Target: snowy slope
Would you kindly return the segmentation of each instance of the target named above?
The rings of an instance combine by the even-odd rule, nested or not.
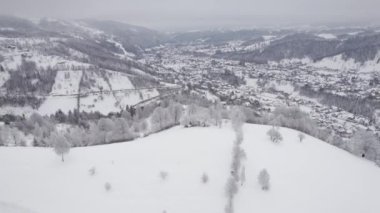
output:
[[[101,93],[89,94],[88,96],[81,98],[81,110],[88,111],[98,111],[104,114],[107,114],[111,112],[117,112],[121,110],[121,109],[125,109],[126,105],[133,105],[145,100],[159,95],[156,89],[149,90],[145,90],[137,91],[132,83],[129,78],[127,74],[123,73],[107,70],[103,73],[104,77],[99,73],[95,72],[87,72],[86,74],[89,78],[93,80],[94,84],[86,91],[100,91],[101,89],[106,92]]]
[[[380,51],[373,60],[369,60],[362,64],[362,63],[357,62],[353,59],[352,58],[346,59],[341,54],[331,57],[325,58],[311,65],[318,68],[327,68],[341,70],[357,70],[361,72],[367,72],[378,71],[380,68]]]
[[[70,71],[58,71],[55,80],[52,90],[49,95],[39,108],[38,112],[43,115],[48,115],[53,114],[59,110],[59,109],[66,113],[67,113],[71,110],[72,111],[77,108],[77,99],[75,94],[78,94],[80,81],[82,76],[82,71]]]
[[[82,71],[72,71],[66,70],[68,71],[58,71],[56,76],[55,79],[55,83],[50,94],[53,95],[62,95],[77,94],[79,89],[79,85],[82,75]]]
[[[77,109],[77,95],[79,92],[79,84],[83,75],[87,81],[92,83],[90,86],[85,88],[81,88],[81,94],[85,94],[87,95],[80,98],[80,111],[93,112],[97,111],[104,114],[107,114],[111,112],[118,112],[122,109],[125,109],[126,105],[134,105],[144,100],[160,95],[156,89],[136,91],[127,74],[108,70],[103,71],[103,73],[96,71],[75,71],[63,70],[57,72],[55,82],[49,95],[37,111],[43,115],[47,115],[54,114],[59,109],[66,113]]]
[[[229,173],[234,134],[228,124],[221,128],[194,128],[186,129],[178,127],[128,143],[78,148],[72,149],[63,164],[51,149],[42,148],[0,147],[0,167],[4,175],[0,175],[0,201],[19,205],[38,213],[95,212],[165,212],[198,213],[223,212],[226,203],[225,186]],[[278,212],[355,213],[359,212],[374,213],[380,209],[380,204],[377,200],[377,194],[380,189],[380,169],[372,163],[354,156],[309,136],[302,143],[298,142],[297,132],[283,128],[279,131],[284,135],[284,141],[279,144],[274,144],[266,137],[266,131],[271,127],[245,124],[244,129],[245,135],[243,145],[248,159],[243,162],[246,169],[246,183],[240,188],[235,200],[235,212],[244,213],[252,212],[271,213]],[[266,168],[271,176],[271,189],[267,192],[262,191],[257,182],[257,175],[262,168]],[[204,172],[209,176],[209,183],[201,184],[201,177]],[[162,170],[168,173],[166,180],[162,180],[158,175]],[[106,181],[111,184],[112,188],[108,193],[104,187]],[[92,177],[87,170],[96,167],[96,174]]]

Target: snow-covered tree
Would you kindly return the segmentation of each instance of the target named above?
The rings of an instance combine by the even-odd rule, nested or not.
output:
[[[167,109],[162,107],[157,107],[153,112],[152,116],[151,117],[151,121],[153,130],[156,131],[162,130],[170,126],[170,115]]]
[[[208,108],[200,107],[194,104],[192,104],[188,106],[187,107],[183,116],[182,115],[181,124],[186,127],[201,126],[205,127],[210,125],[210,116]]]
[[[243,166],[241,170],[240,177],[241,186],[242,184],[243,186],[246,180],[245,167]]]
[[[66,138],[62,135],[54,132],[54,134],[53,132],[49,138],[49,140],[52,144],[54,149],[54,151],[57,155],[61,156],[61,159],[63,163],[64,161],[64,155],[68,153],[69,153],[71,145],[70,147],[70,145]]]
[[[260,185],[263,190],[269,190],[270,184],[269,185],[270,177],[270,176],[266,169],[262,169],[259,174],[258,177],[258,181]]]
[[[3,126],[5,127],[0,127],[0,145],[9,146],[16,146],[25,145],[25,141],[23,139],[23,133],[17,129],[7,126]]]
[[[107,192],[111,190],[112,188],[111,184],[108,182],[106,182],[104,186],[106,191],[107,191]]]
[[[208,184],[209,179],[208,175],[205,173],[204,172],[201,178],[202,183],[206,184],[207,182]]]
[[[75,147],[87,145],[85,141],[85,134],[83,129],[77,126],[72,126],[67,132],[65,135],[65,136],[70,144]]]
[[[271,141],[275,143],[277,143],[283,140],[282,136],[278,130],[274,127],[272,127],[267,133],[267,134],[270,138]]]
[[[159,176],[164,182],[166,180],[168,176],[168,172],[164,171],[160,171]]]
[[[225,207],[225,213],[233,213],[234,211],[234,205],[233,201],[234,197],[237,193],[239,188],[238,187],[237,183],[234,177],[231,176],[228,180],[226,184],[225,188],[227,199],[227,203]]]
[[[300,142],[301,142],[305,139],[305,135],[302,133],[298,133],[298,137]]]
[[[221,127],[222,123],[222,107],[220,103],[220,102],[215,103],[217,104],[212,105],[209,107],[209,111],[210,117],[213,123],[213,125],[220,127]]]
[[[380,142],[374,134],[368,131],[362,129],[357,131],[351,139],[350,141],[351,147],[352,152],[357,155],[360,156],[364,157],[370,160],[376,160],[380,154]]]
[[[240,129],[246,120],[246,117],[244,113],[240,107],[234,106],[236,107],[233,107],[230,113],[230,117],[233,129],[236,131]]]
[[[96,167],[92,167],[89,169],[89,173],[92,177],[93,176],[96,174]]]
[[[122,118],[116,118],[114,119],[113,120],[114,124],[115,124],[111,134],[112,140],[118,141],[121,140],[128,140],[134,137],[133,136],[129,124],[126,119]]]
[[[183,114],[183,106],[181,104],[173,102],[170,102],[168,107],[169,113],[170,113],[172,118],[173,118],[173,123],[175,124],[179,124],[180,122],[180,120]]]
[[[98,121],[97,126],[97,127],[99,131],[97,133],[98,137],[100,138],[102,143],[105,144],[111,142],[112,138],[112,130],[113,130],[115,126],[113,120],[112,120],[109,118],[102,118]]]

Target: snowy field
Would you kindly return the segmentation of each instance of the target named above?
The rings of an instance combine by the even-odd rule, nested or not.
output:
[[[80,81],[83,73],[82,71],[70,71],[58,71],[55,80],[52,90],[47,98],[38,109],[38,112],[43,115],[48,115],[56,113],[59,109],[66,113],[67,113],[71,110],[72,111],[77,108],[77,99],[75,94],[78,94]],[[63,95],[73,95],[71,96],[61,96]]]
[[[103,77],[100,72],[87,72],[85,73],[87,80],[94,83],[89,88],[85,88],[81,91],[83,94],[90,93],[80,99],[80,111],[93,112],[97,111],[104,114],[107,114],[111,112],[118,112],[128,106],[134,105],[144,100],[158,96],[159,94],[156,89],[136,91],[127,74],[106,70]],[[60,110],[67,114],[70,110],[73,111],[77,108],[77,98],[75,94],[78,94],[80,81],[85,72],[79,71],[58,71],[52,90],[50,94],[38,109],[38,112],[43,115],[48,115],[53,114]],[[100,91],[105,91],[104,93],[100,93]]]
[[[188,128],[176,127],[132,142],[72,149],[63,164],[50,148],[0,147],[0,212],[70,213],[97,212],[138,212],[197,213],[224,212],[226,202],[225,185],[230,172],[231,155],[235,134],[227,124],[220,129],[216,127],[204,128]],[[377,195],[380,190],[380,169],[370,162],[354,156],[307,135],[301,144],[298,139],[298,132],[283,128],[279,129],[285,140],[276,145],[267,138],[266,132],[271,127],[245,124],[244,128],[245,138],[242,145],[248,157],[243,163],[246,169],[246,183],[240,187],[235,200],[235,213],[257,212],[264,213],[287,212],[298,213],[339,213],[355,213],[359,212],[374,213],[380,208]],[[265,167],[270,175],[270,191],[262,191],[257,180],[258,172]],[[208,175],[209,181],[205,184],[200,181],[203,173]],[[108,191],[104,188],[107,181],[112,188]],[[95,175],[89,175],[90,168],[95,168]],[[160,177],[160,173],[167,174],[165,179]]]

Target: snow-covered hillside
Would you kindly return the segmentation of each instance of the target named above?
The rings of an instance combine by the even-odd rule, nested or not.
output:
[[[130,80],[128,74],[107,70],[101,71],[58,71],[51,92],[44,102],[43,102],[38,111],[40,114],[47,115],[53,114],[59,110],[63,111],[65,113],[77,109],[77,95],[79,92],[79,88],[82,75],[84,75],[84,81],[90,82],[86,88],[82,88],[80,93],[83,94],[80,99],[80,103],[81,111],[92,112],[99,111],[100,113],[107,114],[111,112],[117,112],[129,105],[133,105],[145,100],[159,95],[158,91],[154,89],[135,90],[134,86]]]
[[[321,60],[311,65],[318,68],[326,68],[345,71],[350,70],[357,70],[361,72],[369,72],[378,71],[380,68],[380,52],[378,52],[374,59],[366,61],[365,63],[356,62],[354,59],[350,58],[346,59],[340,54],[332,57],[328,57]]]
[[[215,127],[205,128],[187,128],[178,127],[131,142],[91,147],[73,148],[63,164],[50,148],[0,147],[0,166],[1,170],[0,181],[0,213],[8,206],[13,205],[38,213],[63,212],[178,212],[184,213],[223,212],[227,199],[225,193],[225,185],[230,174],[231,155],[235,135],[227,123],[221,129]],[[240,213],[249,212],[299,212],[334,213],[338,212],[353,213],[361,212],[375,213],[380,207],[376,194],[380,191],[380,169],[370,162],[356,157],[348,153],[309,136],[301,143],[298,139],[296,131],[283,128],[279,129],[285,140],[277,144],[271,143],[266,134],[269,126],[250,125],[246,124],[244,128],[244,140],[242,145],[248,157],[243,163],[246,169],[246,182],[240,188],[235,200],[235,211]],[[262,191],[257,180],[258,172],[265,167],[270,175],[270,191]],[[209,177],[208,183],[202,183],[201,178],[204,173]],[[105,183],[110,183],[111,189],[106,192]],[[95,175],[89,175],[90,168],[95,168]],[[166,178],[159,177],[161,172]]]

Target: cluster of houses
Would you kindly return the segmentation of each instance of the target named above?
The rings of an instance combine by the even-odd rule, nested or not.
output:
[[[380,109],[374,114],[375,119],[353,114],[337,107],[322,104],[317,99],[304,96],[298,91],[305,85],[316,91],[321,91],[342,96],[354,96],[360,99],[370,97],[380,105],[380,84],[374,84],[370,74],[359,74],[353,71],[347,71],[331,70],[327,68],[317,68],[310,65],[300,63],[276,64],[256,64],[213,58],[211,54],[218,50],[214,45],[169,45],[148,51],[144,58],[145,62],[149,64],[157,70],[158,75],[162,77],[163,81],[170,79],[171,83],[190,87],[194,89],[207,91],[218,97],[225,104],[241,104],[265,112],[273,110],[278,105],[298,106],[307,111],[312,118],[317,121],[320,126],[333,130],[342,137],[350,137],[359,128],[364,128],[377,132],[380,136]],[[231,43],[227,43],[225,48],[232,48]],[[229,78],[238,80],[235,85],[235,80],[231,82]],[[198,54],[200,50],[203,54]]]

